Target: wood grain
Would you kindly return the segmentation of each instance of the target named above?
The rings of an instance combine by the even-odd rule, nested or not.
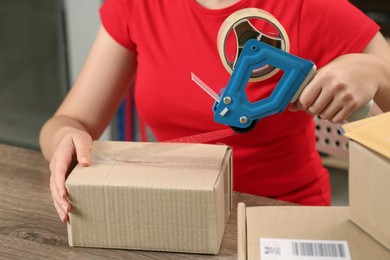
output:
[[[238,202],[245,202],[248,206],[267,205],[277,206],[290,204],[280,201],[239,193],[234,193],[233,200],[234,207],[226,228],[219,255],[207,255],[174,253],[143,251],[125,250],[90,248],[75,248],[68,245],[66,225],[59,221],[50,197],[48,164],[39,152],[0,144],[0,258],[9,259],[122,259],[201,259],[236,259],[237,249],[236,250],[237,237],[236,206]]]

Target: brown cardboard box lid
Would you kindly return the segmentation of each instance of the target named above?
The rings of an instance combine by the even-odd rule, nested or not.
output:
[[[386,157],[390,159],[390,112],[386,112],[388,113],[381,114],[361,120],[350,123],[343,125],[343,127],[346,136],[381,154]]]
[[[301,240],[325,240],[348,241],[349,251],[353,260],[365,260],[369,259],[382,260],[386,260],[390,259],[390,251],[375,240],[350,220],[350,215],[348,207],[316,207],[294,206],[262,207],[245,207],[245,204],[240,203],[238,207],[238,259],[260,259],[260,238],[271,238]],[[306,258],[303,259],[325,259],[323,258]]]
[[[229,147],[221,145],[193,144],[175,143],[156,143],[99,141],[93,143],[93,167],[77,167],[82,168],[78,174],[71,174],[65,183],[68,185],[94,185],[117,186],[128,186],[129,182],[133,187],[143,187],[165,189],[177,189],[175,188],[202,190],[203,189],[209,190],[214,188],[214,182],[217,178]],[[93,172],[94,178],[90,178],[89,171]],[[182,174],[185,169],[186,175]],[[127,174],[122,174],[124,170]]]

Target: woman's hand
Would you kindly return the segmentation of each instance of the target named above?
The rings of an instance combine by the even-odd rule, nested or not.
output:
[[[65,222],[69,220],[68,214],[72,207],[67,199],[67,191],[65,185],[65,181],[75,159],[76,159],[79,164],[83,166],[89,166],[91,162],[90,148],[92,143],[92,137],[85,131],[75,129],[67,134],[61,139],[56,148],[50,161],[50,170],[51,174],[50,179],[50,189],[55,208],[62,222]]]
[[[319,70],[317,72],[313,79],[302,92],[298,100],[289,107],[291,111],[303,110],[312,115],[318,115],[323,119],[329,120],[334,123],[341,123],[352,113],[373,99],[380,109],[385,112],[390,111],[390,46],[379,32],[378,32],[369,43],[363,51],[363,53],[343,55],[337,58]]]
[[[312,115],[318,115],[323,119],[328,120],[334,123],[341,123],[352,113],[356,110],[369,102],[375,95],[379,88],[380,83],[377,80],[378,71],[374,71],[378,68],[377,61],[378,58],[372,55],[364,54],[348,54],[340,57],[332,61],[317,72],[313,79],[306,87],[301,94],[299,98],[289,109],[293,111],[302,110]]]

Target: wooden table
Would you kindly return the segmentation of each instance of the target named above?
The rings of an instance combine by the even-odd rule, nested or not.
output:
[[[237,248],[236,217],[236,206],[238,202],[244,202],[249,206],[262,205],[273,206],[288,205],[288,203],[241,193],[234,193],[234,208],[227,225],[219,254],[215,256],[211,255],[204,255],[160,252],[125,250],[86,248],[73,248],[68,245],[66,224],[61,223],[56,213],[50,196],[49,185],[49,175],[48,164],[39,152],[0,144],[0,258],[13,259],[142,259],[236,259]]]

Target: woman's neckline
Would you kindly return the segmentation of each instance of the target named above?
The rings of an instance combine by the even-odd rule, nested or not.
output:
[[[240,0],[232,4],[225,7],[220,8],[216,9],[210,9],[203,6],[195,0],[190,0],[191,6],[195,9],[203,13],[210,15],[218,15],[226,13],[230,13],[233,10],[237,10],[242,8],[242,7],[246,5],[246,3],[250,0]]]

